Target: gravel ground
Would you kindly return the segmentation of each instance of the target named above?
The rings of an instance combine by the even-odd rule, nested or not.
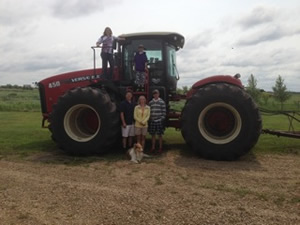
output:
[[[269,224],[300,224],[300,155],[249,155],[239,161],[231,162],[222,162],[210,161],[182,154],[178,151],[170,151],[165,153],[160,157],[145,160],[140,164],[133,164],[123,157],[108,159],[95,157],[91,161],[79,163],[75,162],[67,164],[63,161],[57,160],[55,155],[47,153],[32,156],[24,160],[10,159],[0,159],[0,224],[35,224],[61,224],[65,225],[72,224],[166,224]]]

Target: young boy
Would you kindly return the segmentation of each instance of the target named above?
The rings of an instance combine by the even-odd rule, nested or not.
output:
[[[137,90],[141,90],[140,91],[144,90],[144,86],[146,81],[146,74],[145,72],[147,68],[147,64],[148,58],[147,60],[146,52],[144,52],[144,47],[141,43],[138,47],[138,53],[137,51],[134,57],[135,67],[136,74],[136,78],[135,82],[137,86]]]
[[[166,117],[166,105],[164,101],[159,97],[159,93],[160,94],[158,90],[155,90],[151,93],[153,94],[153,98],[149,103],[151,115],[150,116],[150,120],[148,130],[149,132],[152,136],[152,145],[151,152],[155,152],[156,135],[158,135],[159,139],[159,148],[158,153],[162,153],[162,147],[163,139],[162,137],[164,133],[165,128],[164,123],[164,121]]]

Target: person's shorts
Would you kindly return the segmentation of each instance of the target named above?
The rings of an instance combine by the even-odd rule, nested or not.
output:
[[[148,130],[151,135],[155,135],[155,134],[159,135],[163,135],[164,133],[165,127],[163,121],[153,122],[155,121],[151,121],[149,122],[149,126]]]
[[[141,135],[146,136],[147,132],[147,127],[135,127],[135,135]]]
[[[135,83],[139,86],[144,86],[146,82],[146,73],[144,72],[138,72],[137,70],[136,74],[136,78]]]
[[[124,128],[122,125],[122,137],[135,136],[135,131],[134,127],[135,129],[134,125],[128,125]]]

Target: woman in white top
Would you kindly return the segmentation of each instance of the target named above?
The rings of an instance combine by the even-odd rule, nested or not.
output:
[[[113,71],[114,67],[113,50],[114,42],[118,40],[118,38],[112,35],[112,31],[111,28],[107,27],[106,27],[104,31],[102,36],[100,37],[96,43],[97,46],[101,46],[99,45],[102,44],[101,59],[102,57],[102,69],[104,78],[111,80],[112,78]],[[108,62],[110,66],[110,70],[108,74],[107,72],[107,66]]]

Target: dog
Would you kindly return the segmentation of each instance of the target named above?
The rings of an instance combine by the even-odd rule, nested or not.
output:
[[[151,158],[149,157],[152,157],[148,155],[143,152],[143,148],[141,144],[137,143],[133,145],[133,147],[129,149],[127,153],[130,157],[132,162],[137,163],[141,163],[142,159],[145,157]]]

